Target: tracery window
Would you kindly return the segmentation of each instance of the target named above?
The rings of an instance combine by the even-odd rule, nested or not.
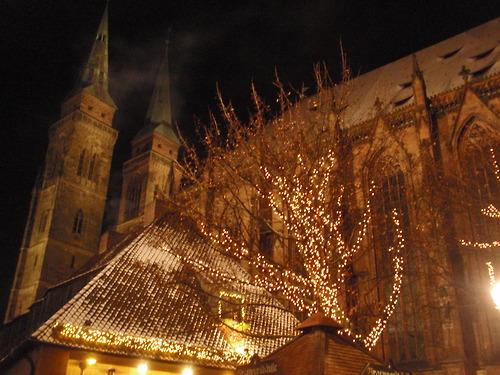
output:
[[[86,149],[83,149],[80,154],[79,159],[77,170],[77,174],[78,176],[82,176],[84,172],[83,173],[84,168],[86,153]]]
[[[95,177],[95,171],[97,154],[95,153],[94,153],[90,161],[89,166],[87,177],[88,179],[89,180],[93,181]]]
[[[77,171],[77,176],[83,177],[85,179],[89,181],[96,181],[97,174],[98,158],[98,154],[94,152],[88,151],[85,147],[80,153],[78,162]]]
[[[38,229],[39,232],[41,233],[45,232],[46,227],[48,218],[49,210],[44,210],[40,218]]]
[[[480,210],[491,204],[495,205],[496,207],[500,206],[500,185],[497,180],[494,172],[492,152],[500,149],[500,143],[491,139],[481,127],[473,125],[467,132],[460,145],[459,152],[461,168],[466,195],[467,208],[469,227],[474,242],[486,242],[497,240],[498,233],[500,233],[500,226],[497,220],[492,220],[483,214]]]
[[[139,214],[142,194],[143,184],[143,178],[138,178],[133,180],[132,180],[128,186],[127,191],[126,197],[127,201],[126,200],[125,218],[129,219],[137,217]]]
[[[166,191],[168,197],[169,196],[174,192],[174,167],[173,162],[170,167],[169,173],[168,173],[167,177],[164,191]]]
[[[82,232],[84,216],[83,211],[80,209],[79,209],[76,214],[74,218],[73,222],[72,233],[80,235]]]
[[[488,243],[500,240],[500,224],[498,219],[494,219],[483,214],[481,210],[492,204],[496,207],[500,207],[500,184],[497,179],[493,162],[494,158],[498,161],[500,156],[500,140],[478,123],[471,122],[460,140],[458,151],[462,181],[465,196],[458,199],[459,207],[465,207],[465,216],[463,221],[464,229],[468,229],[471,237],[471,242]],[[474,319],[477,331],[481,359],[498,358],[500,351],[500,326],[496,312],[488,309],[489,304],[477,303],[482,306],[475,311]],[[467,259],[472,260],[466,264],[467,280],[475,290],[485,289],[487,273],[484,265],[485,261],[491,261],[495,264],[498,260],[496,252],[484,252],[479,249],[475,249],[467,254]]]
[[[392,256],[387,250],[393,245],[396,233],[392,218],[392,210],[397,210],[404,235],[408,238],[409,222],[409,214],[407,198],[407,188],[405,176],[398,166],[390,169],[387,165],[377,170],[384,172],[375,174],[378,178],[377,187],[373,201],[373,209],[374,213],[372,222],[373,244],[375,248],[376,264],[376,270],[378,282],[378,293],[379,301],[387,302],[392,290],[393,275]],[[385,341],[388,345],[391,359],[397,362],[409,362],[424,359],[424,343],[423,326],[418,309],[419,299],[417,263],[414,255],[407,241],[404,278],[403,285],[396,309],[387,326],[387,336]]]

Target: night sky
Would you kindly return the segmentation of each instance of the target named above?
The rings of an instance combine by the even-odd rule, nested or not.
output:
[[[343,44],[352,70],[356,74],[368,71],[499,16],[498,0],[467,1],[463,0],[443,1],[305,1],[227,1],[111,0],[110,8],[110,91],[119,108],[113,124],[120,132],[116,148],[110,189],[116,193],[122,163],[129,155],[129,143],[142,124],[168,27],[173,28],[170,58],[174,118],[180,129],[190,138],[194,133],[194,118],[206,119],[209,108],[215,109],[215,89],[217,81],[224,96],[233,102],[244,116],[249,110],[249,85],[253,81],[265,98],[272,98],[274,69],[277,68],[283,81],[298,87],[303,83],[311,88],[313,63],[325,61],[333,75],[339,71],[339,39]],[[1,82],[0,123],[2,154],[1,214],[3,224],[0,229],[0,311],[2,318],[12,280],[29,204],[31,188],[43,159],[47,143],[47,129],[57,118],[62,101],[71,89],[88,54],[104,7],[103,0],[0,0],[0,24]]]

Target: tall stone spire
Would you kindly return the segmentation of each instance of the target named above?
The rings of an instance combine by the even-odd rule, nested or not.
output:
[[[108,20],[106,7],[89,58],[74,89],[61,105],[61,118],[65,126],[51,126],[48,147],[40,179],[34,187],[30,210],[24,234],[14,282],[11,291],[6,317],[6,321],[26,312],[34,301],[42,297],[47,289],[66,280],[98,253],[107,194],[113,150],[118,134],[117,130],[112,128],[114,114],[117,108],[108,93]]]
[[[77,84],[76,90],[85,90],[89,92],[93,95],[111,105],[116,106],[108,91],[109,86],[108,67],[108,42],[109,38],[108,29],[108,2],[105,7],[96,35],[88,60],[84,66]]]
[[[145,126],[141,130],[137,136],[141,136],[148,132],[158,132],[167,137],[173,141],[179,143],[178,138],[173,128],[172,119],[172,112],[170,92],[170,79],[168,55],[169,43],[169,39],[165,43],[165,51],[158,70],[153,91],[145,119]]]

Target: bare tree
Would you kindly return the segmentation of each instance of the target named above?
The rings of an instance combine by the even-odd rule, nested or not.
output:
[[[200,231],[223,254],[242,262],[251,271],[251,280],[244,280],[283,299],[293,311],[307,315],[318,313],[334,319],[344,327],[341,332],[371,348],[375,345],[396,305],[402,284],[404,239],[397,210],[391,212],[394,240],[385,250],[393,271],[391,292],[368,327],[358,328],[350,318],[349,306],[346,296],[350,267],[366,250],[369,239],[368,230],[372,219],[371,200],[375,190],[374,183],[370,184],[366,193],[358,224],[354,225],[345,219],[347,202],[353,190],[347,150],[348,142],[343,131],[343,114],[347,106],[350,77],[344,58],[342,82],[338,85],[333,84],[324,67],[318,65],[315,70],[316,94],[306,99],[303,90],[286,90],[284,85],[276,78],[277,97],[275,106],[267,106],[252,85],[251,92],[254,110],[247,122],[240,121],[232,105],[225,103],[219,92],[219,101],[222,121],[213,115],[209,125],[204,130],[203,144],[206,149],[206,157],[202,158],[194,147],[185,144],[187,157],[182,172],[188,187],[172,202],[177,210],[192,220]],[[214,279],[234,281],[231,275],[220,270],[211,269],[209,262],[185,256],[183,260],[195,269],[210,274]]]

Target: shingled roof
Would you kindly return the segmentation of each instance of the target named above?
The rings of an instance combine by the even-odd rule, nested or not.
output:
[[[179,224],[174,224],[173,218],[165,217],[144,230],[138,238],[116,255],[85,287],[39,327],[32,336],[33,340],[76,348],[162,360],[185,361],[206,365],[231,368],[246,361],[253,355],[265,356],[295,336],[294,329],[298,322],[292,314],[286,311],[280,303],[269,294],[246,283],[250,276],[238,263],[220,254],[191,229]],[[196,272],[183,261],[184,256],[196,261],[209,263],[212,269],[223,271],[238,281],[217,285],[210,275]],[[221,303],[244,311],[244,324],[235,326],[220,318]],[[237,296],[237,302],[230,296]]]
[[[500,69],[500,17],[414,53],[426,82],[427,96],[432,97],[464,85],[463,72],[463,67],[470,78],[479,78],[498,73]],[[376,102],[378,97],[379,106],[389,113],[405,105],[413,103],[413,91],[412,87],[413,61],[412,54],[398,60],[359,76],[353,79],[347,99],[349,104],[345,114],[346,125],[352,126],[374,118],[377,112]]]

